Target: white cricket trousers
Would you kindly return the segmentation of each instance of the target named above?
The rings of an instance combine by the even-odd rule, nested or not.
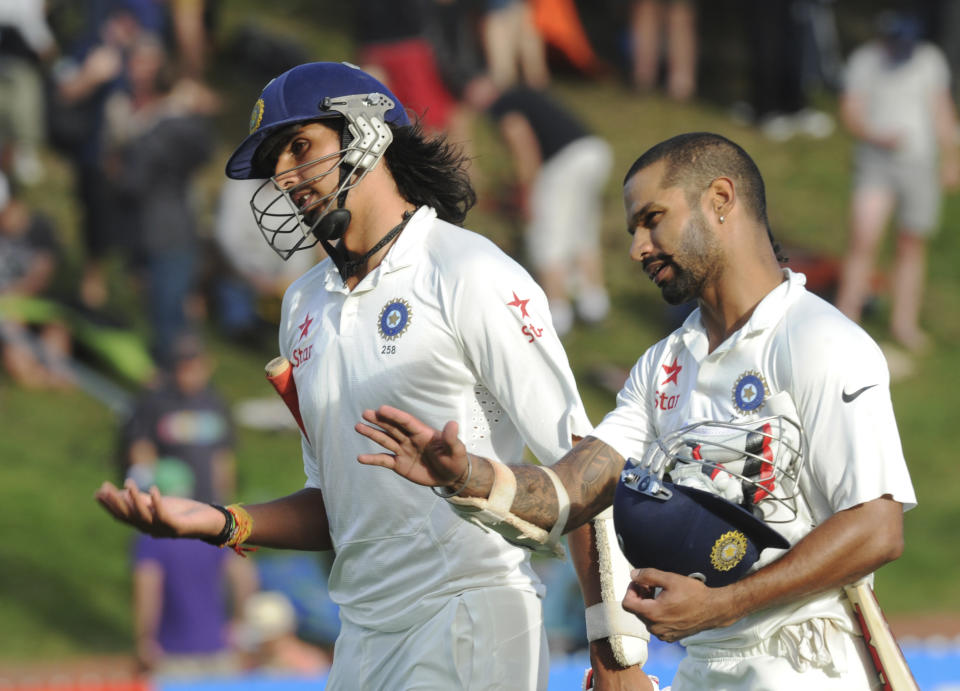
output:
[[[823,641],[832,663],[822,666],[795,664],[794,656],[775,646],[776,635],[754,647],[734,650],[711,649],[691,646],[682,659],[669,691],[839,691],[865,691],[881,688],[862,637],[833,629]]]
[[[436,615],[421,624],[400,632],[382,632],[343,623],[335,647],[333,665],[326,686],[327,691],[467,691],[546,691],[548,681],[549,659],[540,598],[534,593],[505,587],[472,590],[453,597]]]

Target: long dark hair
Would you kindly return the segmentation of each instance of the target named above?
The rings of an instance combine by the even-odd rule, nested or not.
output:
[[[383,156],[401,195],[408,201],[418,206],[427,205],[435,209],[440,219],[458,225],[462,225],[470,208],[476,203],[476,196],[467,169],[469,159],[460,148],[449,142],[443,135],[427,136],[418,122],[410,126],[392,128],[394,137]]]
[[[443,135],[427,136],[418,122],[407,126],[396,127],[389,125],[393,133],[393,140],[384,152],[384,159],[402,197],[417,206],[428,205],[435,209],[440,219],[461,226],[469,210],[476,202],[476,196],[467,169],[469,159],[460,148],[452,144]],[[259,145],[253,159],[253,168],[256,175],[266,178],[272,176],[280,152],[299,128],[310,122],[317,122],[340,132],[342,141],[345,120],[341,117],[302,121],[283,127],[268,137]]]

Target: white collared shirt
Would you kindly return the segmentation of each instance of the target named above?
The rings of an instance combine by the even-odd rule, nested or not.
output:
[[[552,327],[545,296],[527,272],[484,237],[437,219],[433,209],[420,207],[381,263],[350,292],[329,258],[292,283],[284,298],[279,349],[292,363],[308,440],[303,443],[306,485],[323,491],[336,557],[330,580],[330,595],[353,624],[394,632],[429,617],[453,594],[468,588],[511,585],[531,590],[541,588],[524,551],[458,517],[441,498],[386,469],[358,464],[357,455],[382,450],[353,429],[363,410],[391,404],[438,429],[455,419],[469,452],[509,462],[521,460],[525,444],[542,463],[553,463],[571,448],[571,435],[586,435],[591,430],[564,351]]]
[[[785,269],[785,279],[760,302],[745,325],[708,355],[708,338],[697,309],[680,328],[649,349],[636,364],[618,397],[616,409],[608,413],[592,433],[626,458],[642,458],[648,443],[685,425],[702,420],[745,421],[764,414],[764,403],[777,395],[790,398],[806,438],[806,459],[800,479],[801,511],[793,522],[773,526],[793,544],[834,513],[889,494],[908,509],[917,503],[901,447],[889,391],[889,374],[883,355],[874,341],[859,327],[826,302],[805,289],[805,276]],[[821,615],[850,622],[836,592],[749,616],[730,627],[709,630],[685,640],[684,645],[708,643],[732,647],[756,644],[779,626]],[[781,550],[765,549],[755,569],[783,554]]]

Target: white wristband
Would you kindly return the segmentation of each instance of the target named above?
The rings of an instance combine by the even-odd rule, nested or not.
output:
[[[593,519],[601,590],[601,602],[590,607],[585,611],[588,637],[590,641],[608,639],[614,658],[623,667],[646,663],[649,634],[641,619],[622,609],[621,601],[629,585],[631,568],[619,547],[612,520],[612,510],[608,509]]]
[[[638,617],[623,610],[620,603],[599,602],[585,609],[585,615],[588,641],[593,641],[617,635],[627,635],[647,640],[649,639],[649,634],[644,624]]]

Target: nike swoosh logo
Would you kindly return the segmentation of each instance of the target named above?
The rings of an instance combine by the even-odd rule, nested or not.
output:
[[[854,400],[867,390],[877,385],[875,384],[871,385],[865,386],[856,391],[851,394],[847,394],[846,391],[842,391],[842,398],[843,402],[848,403],[852,402]]]

